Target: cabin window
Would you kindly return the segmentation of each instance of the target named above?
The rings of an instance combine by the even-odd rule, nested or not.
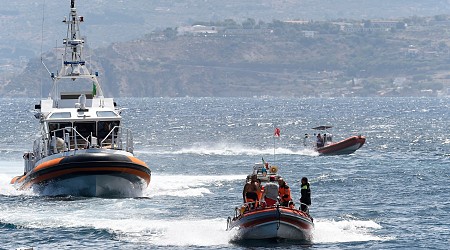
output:
[[[96,113],[98,118],[99,117],[117,117],[117,114],[115,112],[111,111],[98,111]]]
[[[97,125],[97,131],[98,131],[97,135],[100,140],[104,139],[110,132],[115,126],[119,126],[120,122],[118,121],[99,121]],[[115,129],[115,134],[117,134],[118,130],[118,128]]]
[[[49,118],[50,119],[56,119],[67,118],[71,118],[71,113],[69,112],[55,112],[57,113],[52,113]]]
[[[69,122],[62,122],[58,123],[57,122],[53,123],[49,123],[48,126],[50,134],[53,136],[54,133],[52,132],[56,130],[55,134],[56,134],[57,137],[63,138],[64,131],[63,129],[67,127],[71,127],[73,125]]]
[[[96,126],[95,122],[75,122],[73,126],[78,132],[80,134],[84,137],[86,138],[92,134],[94,137],[96,134]]]

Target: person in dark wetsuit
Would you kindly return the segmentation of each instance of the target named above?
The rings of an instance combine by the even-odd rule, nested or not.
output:
[[[258,190],[259,188],[257,182],[257,177],[256,175],[252,175],[251,178],[251,180],[247,182],[244,186],[243,193],[243,197],[244,203],[251,202],[255,202],[255,205],[258,200]]]
[[[301,196],[300,201],[301,205],[300,206],[300,210],[304,212],[309,213],[309,207],[311,204],[311,192],[310,185],[307,178],[305,177],[304,176],[301,180]]]

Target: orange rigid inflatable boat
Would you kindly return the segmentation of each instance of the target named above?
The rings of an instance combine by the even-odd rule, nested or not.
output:
[[[336,142],[333,141],[333,135],[327,130],[332,128],[332,126],[320,126],[312,128],[312,129],[321,131],[321,133],[315,133],[311,138],[309,134],[305,134],[304,141],[304,146],[307,146],[307,139],[310,138],[314,139],[314,144],[313,148],[321,155],[338,155],[351,154],[362,147],[366,143],[366,138],[361,135],[356,136],[352,136],[340,141]]]
[[[351,154],[363,146],[366,140],[367,139],[363,136],[359,135],[360,136],[352,136],[341,141],[337,142],[329,143],[322,147],[316,148],[319,153],[319,154],[326,155],[332,155]]]
[[[263,207],[243,212],[242,215],[237,209],[236,215],[228,220],[228,230],[235,228],[238,230],[236,237],[236,240],[248,240],[275,239],[310,242],[312,241],[312,235],[314,227],[313,219],[306,213],[294,208],[283,207],[278,204],[270,207]]]
[[[314,226],[313,219],[309,214],[309,205],[301,203],[307,208],[306,212],[296,209],[293,203],[289,201],[289,206],[282,206],[280,202],[276,197],[279,192],[279,186],[277,181],[283,179],[277,174],[278,166],[269,166],[269,163],[256,163],[253,168],[253,174],[248,176],[247,181],[253,177],[261,182],[261,189],[265,190],[259,201],[253,202],[247,202],[240,206],[235,208],[235,213],[233,217],[228,217],[227,224],[227,230],[237,230],[233,241],[254,240],[281,240],[296,241],[304,243],[312,243]]]
[[[113,99],[104,97],[102,88],[97,78],[98,73],[92,74],[87,67],[83,56],[84,39],[79,32],[79,26],[84,21],[83,17],[78,15],[75,6],[75,0],[70,0],[70,15],[62,21],[67,25],[67,37],[62,41],[65,48],[60,68],[57,74],[50,73],[52,81],[52,88],[48,98],[41,100],[39,104],[35,105],[35,117],[39,120],[40,128],[38,138],[34,141],[32,150],[24,154],[24,174],[14,178],[10,181],[18,190],[31,189],[39,194],[46,195],[103,196],[110,197],[131,197],[140,196],[150,183],[151,171],[145,163],[134,156],[134,149],[132,132],[122,125],[121,109],[117,107]]]

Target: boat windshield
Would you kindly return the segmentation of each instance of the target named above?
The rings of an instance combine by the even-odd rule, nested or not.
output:
[[[56,133],[56,137],[58,137],[62,138],[63,136],[63,129],[67,127],[71,127],[73,125],[69,122],[51,122],[53,123],[49,123],[48,128],[49,128],[49,132],[52,136],[53,135],[53,131],[57,130],[59,130],[54,133]]]
[[[115,126],[119,126],[120,122],[121,121],[99,121],[98,124],[98,132],[97,137],[101,140],[105,138]],[[118,129],[116,127],[115,132],[116,134],[118,130]]]
[[[73,126],[79,134],[80,133],[83,137],[87,137],[91,135],[91,132],[94,136],[95,135],[96,127],[96,123],[94,122],[74,122]]]
[[[98,121],[97,122],[93,121],[85,122],[87,121],[79,122],[74,122],[73,124],[69,122],[54,122],[48,123],[49,132],[53,137],[53,131],[59,130],[55,132],[56,136],[62,138],[63,136],[63,129],[67,127],[75,127],[76,131],[86,138],[92,134],[92,135],[97,137],[101,140],[105,138],[111,131],[115,127],[116,127],[115,132],[117,135],[118,129],[116,126],[120,126],[120,121]]]
[[[51,114],[49,118],[50,119],[56,119],[67,118],[71,118],[71,113],[69,112],[56,112],[52,114]]]
[[[117,117],[117,114],[115,112],[111,111],[97,111],[96,113],[97,117]]]

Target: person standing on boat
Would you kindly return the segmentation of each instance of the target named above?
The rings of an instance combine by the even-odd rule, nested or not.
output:
[[[262,200],[262,196],[264,192],[264,186],[261,185],[261,180],[259,179],[257,179],[257,193],[258,201],[261,201]]]
[[[278,195],[278,186],[275,181],[277,181],[276,180],[275,176],[270,176],[269,178],[269,182],[266,184],[265,184],[263,196],[267,206],[272,206],[276,203]]]
[[[317,136],[317,140],[316,142],[317,148],[325,146],[324,145],[324,140],[320,133],[319,132]]]
[[[301,205],[300,206],[300,210],[309,214],[309,207],[311,204],[311,192],[310,185],[306,176],[301,179],[301,196],[300,201]]]
[[[257,194],[258,192],[257,175],[252,175],[251,178],[251,180],[246,183],[243,190],[243,197],[244,203],[253,202],[255,202],[255,204],[258,200],[258,196]]]
[[[283,206],[288,206],[289,202],[290,200],[291,202],[291,192],[289,187],[286,183],[282,178],[280,178],[278,179],[279,189],[278,189],[280,200],[280,204]]]

